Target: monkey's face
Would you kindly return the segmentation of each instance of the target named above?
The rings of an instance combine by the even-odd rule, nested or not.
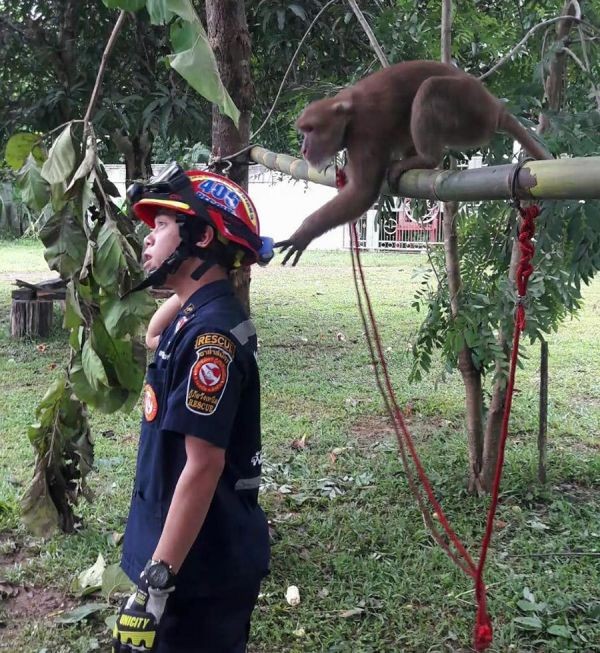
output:
[[[303,135],[303,142],[301,150],[303,156],[311,165],[320,170],[324,168],[338,151],[344,147],[345,133],[350,120],[352,106],[350,101],[343,101],[333,98],[316,101],[308,105],[301,114],[296,123],[297,128]]]

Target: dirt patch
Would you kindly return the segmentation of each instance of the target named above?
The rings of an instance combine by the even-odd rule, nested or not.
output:
[[[384,416],[365,416],[356,421],[352,426],[350,433],[356,440],[359,444],[370,445],[383,440],[394,439],[396,435],[390,419]]]
[[[573,481],[563,482],[553,487],[553,489],[561,493],[563,497],[572,503],[593,503],[600,502],[600,487],[594,486],[588,486],[579,484]]]
[[[40,588],[24,586],[13,587],[13,591],[17,592],[16,596],[3,600],[0,605],[4,614],[4,620],[9,628],[11,622],[25,619],[32,620],[56,616],[63,611],[72,607],[74,603],[64,592],[50,588]]]
[[[352,426],[350,434],[355,438],[358,443],[368,446],[386,440],[396,440],[396,432],[389,417],[383,416],[365,416],[356,421]],[[417,441],[422,441],[436,437],[439,433],[447,432],[451,425],[449,421],[441,418],[424,418],[419,415],[414,416],[405,415],[405,423],[412,437]]]
[[[37,620],[51,618],[70,608],[74,605],[74,601],[68,598],[63,590],[45,587],[39,587],[9,582],[6,578],[6,571],[12,567],[24,563],[38,552],[21,546],[5,533],[0,535],[0,644],[0,649],[5,641],[8,645],[12,638],[10,634],[19,628],[19,624],[24,621],[29,622]]]

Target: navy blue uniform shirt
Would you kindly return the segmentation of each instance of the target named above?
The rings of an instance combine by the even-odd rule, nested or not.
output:
[[[225,466],[203,526],[177,576],[176,593],[182,596],[204,596],[230,592],[236,588],[255,583],[269,571],[269,539],[266,518],[257,501],[261,470],[260,397],[259,377],[256,359],[257,343],[255,329],[235,297],[230,281],[222,280],[202,287],[193,294],[161,337],[154,361],[148,368],[143,400],[144,408],[134,487],[123,547],[122,568],[135,583],[144,566],[153,553],[160,538],[175,487],[186,461],[185,435],[199,437],[225,450]]]

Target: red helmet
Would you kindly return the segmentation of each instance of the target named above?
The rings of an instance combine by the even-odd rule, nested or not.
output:
[[[172,164],[169,168],[146,184],[134,183],[128,190],[128,196],[132,204],[132,210],[137,217],[154,229],[155,216],[162,210],[169,210],[210,224],[227,244],[238,244],[243,251],[239,264],[249,265],[260,260],[264,241],[260,238],[258,216],[254,205],[244,189],[227,178],[207,171],[196,170],[184,171],[176,164]]]

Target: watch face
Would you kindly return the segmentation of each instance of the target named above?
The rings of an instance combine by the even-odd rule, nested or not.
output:
[[[169,580],[170,574],[168,567],[163,563],[159,562],[150,566],[147,571],[147,577],[150,586],[159,589],[165,588]]]

